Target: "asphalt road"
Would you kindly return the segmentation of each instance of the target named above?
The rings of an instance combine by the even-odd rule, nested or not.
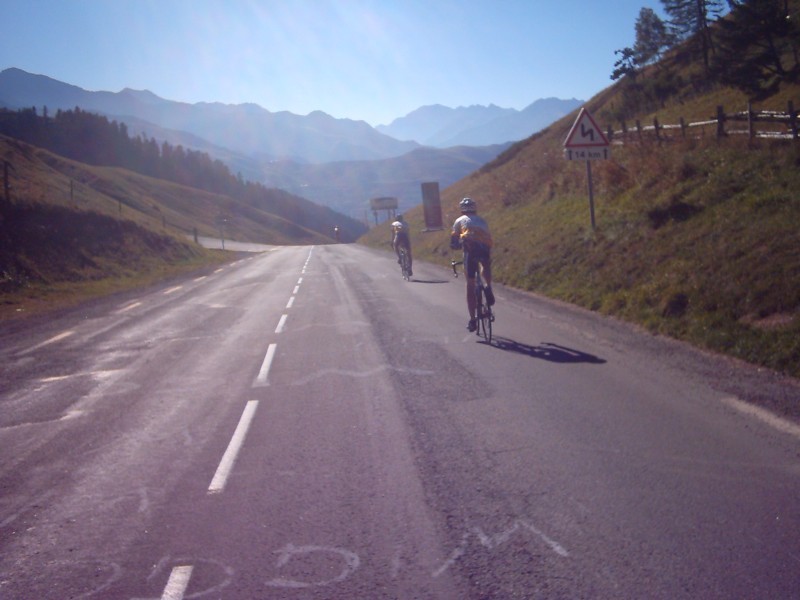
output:
[[[391,255],[351,245],[272,248],[198,277],[97,302],[47,318],[0,324],[0,599],[88,598],[362,599],[607,598],[800,598],[800,388],[796,381],[699,352],[587,312],[498,287],[494,344],[488,345],[466,331],[464,283],[441,266],[416,263],[414,280],[405,283]]]

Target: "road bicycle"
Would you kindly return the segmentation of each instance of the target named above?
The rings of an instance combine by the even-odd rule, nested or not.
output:
[[[406,247],[401,245],[399,249],[400,258],[399,260],[401,268],[401,272],[403,277],[406,281],[409,281],[411,275],[411,271],[410,262],[408,251]]]
[[[483,281],[480,268],[478,268],[476,276],[475,294],[476,300],[476,315],[477,325],[476,334],[483,337],[486,342],[491,344],[492,338],[492,324],[495,318],[491,307],[486,299],[486,287]],[[451,264],[455,278],[459,277],[456,267],[459,265],[463,265],[463,261],[456,261],[451,259]]]

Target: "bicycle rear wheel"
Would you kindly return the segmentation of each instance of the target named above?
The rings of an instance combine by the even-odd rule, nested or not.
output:
[[[487,343],[491,343],[492,339],[492,317],[489,306],[483,305],[480,308],[480,316],[478,321],[479,329],[479,333]]]

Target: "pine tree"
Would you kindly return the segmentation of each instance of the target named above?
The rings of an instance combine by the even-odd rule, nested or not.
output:
[[[722,0],[661,0],[665,13],[669,16],[668,27],[672,40],[676,43],[686,41],[692,46],[697,45],[703,58],[704,66],[709,70],[714,47],[710,25],[724,10]]]
[[[669,45],[670,37],[666,25],[658,15],[651,8],[642,8],[635,25],[636,40],[633,48],[636,65],[643,66],[659,58],[663,49]]]
[[[797,41],[800,37],[800,30],[794,19],[789,18],[786,3],[779,0],[729,0],[732,8],[731,14],[719,23],[719,52],[714,64],[714,71],[722,82],[740,89],[754,99],[765,97],[775,92],[783,80],[797,80],[800,69],[797,59]]]
[[[633,48],[627,47],[621,49],[615,50],[615,55],[620,56],[614,64],[615,69],[610,76],[612,80],[616,80],[626,76],[628,76],[633,80],[635,80],[638,73],[637,63],[635,57],[635,52]]]

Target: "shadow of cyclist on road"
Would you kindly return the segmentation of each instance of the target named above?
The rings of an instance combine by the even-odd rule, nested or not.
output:
[[[502,350],[516,353],[556,363],[567,364],[573,363],[605,364],[607,361],[593,355],[553,343],[544,342],[536,346],[527,345],[510,339],[496,336],[493,340],[492,345]]]

